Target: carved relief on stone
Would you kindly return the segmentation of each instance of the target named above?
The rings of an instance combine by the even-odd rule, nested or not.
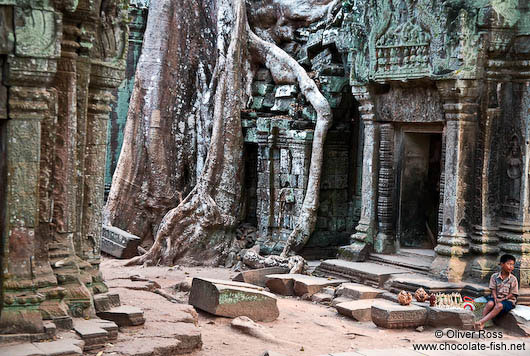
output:
[[[16,45],[15,49],[17,56],[28,57],[36,57],[40,58],[47,57],[58,57],[60,54],[60,47],[58,31],[60,28],[60,21],[55,12],[37,9],[14,7]]]
[[[377,60],[376,65],[375,79],[382,78],[405,76],[409,78],[426,76],[430,75],[429,60],[430,51],[429,47],[430,43],[431,35],[418,25],[414,19],[412,1],[401,1],[399,4],[399,11],[394,11],[391,22],[387,30],[376,40],[375,47]]]
[[[505,198],[505,202],[510,205],[518,205],[520,202],[520,197],[521,181],[523,169],[520,140],[518,136],[515,133],[511,138],[509,144],[508,152],[506,156],[506,175],[509,177],[507,190]]]
[[[103,1],[100,17],[101,15],[101,22],[97,30],[95,45],[95,56],[102,59],[107,62],[110,62],[114,60],[125,60],[126,56],[126,51],[128,40],[128,30],[125,21],[127,17],[127,13],[123,8],[122,3],[116,0]]]

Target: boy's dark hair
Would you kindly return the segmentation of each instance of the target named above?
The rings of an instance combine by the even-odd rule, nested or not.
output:
[[[512,255],[508,254],[503,254],[500,259],[500,263],[505,263],[510,260],[516,262],[516,258]]]

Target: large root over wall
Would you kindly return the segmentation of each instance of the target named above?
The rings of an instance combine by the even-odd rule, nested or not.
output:
[[[184,262],[199,262],[203,264],[218,264],[226,255],[233,241],[235,227],[239,220],[242,191],[243,152],[243,137],[240,114],[248,95],[251,82],[250,59],[261,62],[269,69],[276,82],[298,84],[301,91],[317,112],[317,120],[314,136],[308,185],[300,216],[281,257],[276,255],[277,262],[290,264],[294,271],[301,269],[304,264],[299,259],[287,258],[290,251],[302,247],[307,241],[315,226],[318,206],[324,142],[332,118],[330,106],[314,82],[296,61],[274,44],[263,40],[253,33],[247,21],[244,0],[223,0],[219,2],[218,23],[218,54],[217,72],[219,76],[215,94],[214,123],[211,142],[204,170],[196,186],[182,202],[164,216],[152,247],[146,254],[133,258],[127,264],[157,264],[172,265],[178,260]]]

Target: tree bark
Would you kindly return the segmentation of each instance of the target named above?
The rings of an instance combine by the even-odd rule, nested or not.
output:
[[[324,142],[332,117],[330,106],[314,82],[297,62],[275,44],[265,41],[254,34],[247,22],[244,0],[220,0],[218,10],[217,39],[218,54],[217,71],[218,82],[215,89],[214,112],[214,123],[209,150],[204,169],[196,185],[190,193],[178,206],[167,213],[162,220],[153,245],[146,254],[133,258],[127,264],[157,264],[172,265],[177,261],[187,263],[217,264],[224,259],[234,238],[234,230],[240,218],[243,175],[243,139],[240,114],[247,101],[252,79],[249,50],[253,59],[262,63],[270,70],[276,83],[297,83],[301,91],[317,112],[317,120],[314,137],[308,185],[300,217],[278,262],[290,260],[286,257],[291,250],[304,246],[315,227],[318,206]],[[296,262],[299,269],[304,264]]]
[[[223,13],[218,22],[218,58],[217,69],[218,81],[215,94],[214,121],[210,146],[204,169],[197,184],[190,193],[180,204],[165,215],[160,225],[155,242],[149,251],[144,255],[133,258],[127,264],[157,264],[172,265],[178,260],[185,263],[199,261],[203,264],[216,264],[224,258],[234,236],[234,230],[239,219],[243,172],[243,138],[240,113],[245,101],[244,89],[246,77],[242,75],[244,68],[248,67],[248,56],[246,47],[245,32],[246,18],[244,0],[236,0],[233,7],[230,0],[222,0],[219,4],[219,11]]]
[[[216,0],[190,0],[184,5],[174,0],[158,0],[151,3],[142,52],[139,62],[125,130],[123,146],[114,177],[108,201],[103,214],[105,224],[115,226],[139,236],[148,241],[152,240],[163,216],[186,196],[195,185],[206,157],[211,132],[212,120],[212,74],[215,64],[215,16]]]

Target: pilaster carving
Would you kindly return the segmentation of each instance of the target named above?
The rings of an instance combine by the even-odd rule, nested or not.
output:
[[[380,126],[379,164],[378,195],[377,215],[378,217],[378,232],[374,244],[374,250],[379,253],[390,253],[395,252],[395,239],[393,217],[393,200],[394,172],[393,168],[394,136],[394,129],[392,124],[385,123]]]
[[[438,238],[438,244],[435,249],[437,256],[431,267],[432,271],[450,280],[460,280],[466,267],[466,262],[460,258],[469,253],[469,236],[471,232],[471,207],[468,203],[472,198],[472,189],[474,150],[477,127],[478,107],[478,84],[475,80],[444,81],[436,82],[444,101],[444,109],[446,122],[445,135],[445,162],[443,212],[442,231]]]
[[[379,124],[375,122],[374,103],[367,87],[363,86],[353,86],[352,91],[355,98],[359,103],[359,112],[364,125],[363,167],[362,174],[362,190],[361,217],[356,228],[356,233],[352,235],[352,244],[340,249],[339,254],[342,258],[350,260],[364,260],[374,242],[374,239],[377,234],[376,217],[376,203],[378,180],[378,158],[377,149],[379,146]]]

